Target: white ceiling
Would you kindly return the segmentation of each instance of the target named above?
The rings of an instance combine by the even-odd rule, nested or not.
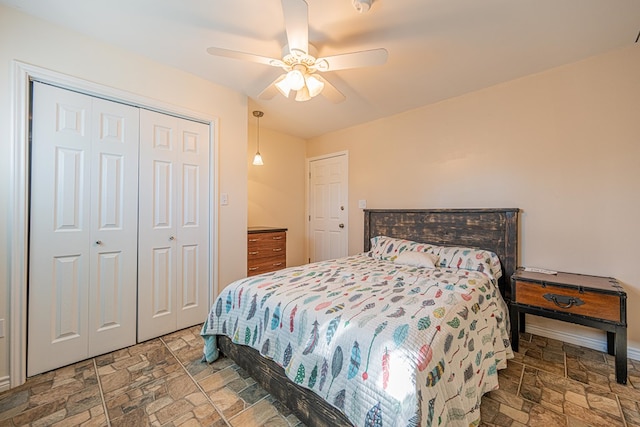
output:
[[[269,101],[257,100],[258,94],[281,73],[280,69],[264,65],[208,55],[206,49],[213,46],[279,58],[286,38],[280,0],[0,0],[4,4],[95,38],[124,48],[246,94],[249,98],[248,120],[254,120],[250,110],[258,109],[265,112],[261,126],[303,138],[307,138],[415,108],[635,43],[640,29],[640,0],[375,0],[369,13],[358,14],[352,6],[352,0],[307,0],[309,12],[309,41],[317,47],[319,57],[381,47],[389,52],[388,62],[380,66],[329,72],[322,75],[347,96],[346,102],[335,104],[320,96],[301,103],[278,96]]]

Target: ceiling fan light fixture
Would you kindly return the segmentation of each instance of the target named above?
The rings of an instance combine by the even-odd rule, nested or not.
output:
[[[296,92],[296,95],[295,100],[301,102],[307,101],[311,99],[312,97],[311,95],[310,97],[309,89],[308,91],[307,86],[303,86],[301,89]]]
[[[306,79],[306,84],[310,97],[314,97],[320,94],[324,87],[324,82],[319,79],[313,75],[307,75],[305,81]]]
[[[301,89],[305,86],[305,78],[303,72],[296,66],[293,70],[289,71],[285,80],[286,80],[290,90],[294,90],[297,91]]]
[[[274,84],[275,86],[282,95],[286,98],[288,98],[291,90],[287,80],[287,74],[283,74]]]

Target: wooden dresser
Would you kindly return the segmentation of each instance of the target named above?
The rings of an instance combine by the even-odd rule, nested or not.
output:
[[[286,228],[262,227],[248,227],[247,246],[248,250],[247,263],[247,276],[253,276],[259,274],[275,271],[286,267]]]

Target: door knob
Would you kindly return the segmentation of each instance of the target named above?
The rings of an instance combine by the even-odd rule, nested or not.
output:
[[[340,225],[339,223],[339,228],[342,228],[340,229],[344,228],[344,224],[342,222]]]
[[[98,240],[94,243],[96,243],[96,245],[101,245],[104,243],[100,240]]]
[[[175,237],[174,236],[170,236],[169,239],[171,241],[175,240]]]

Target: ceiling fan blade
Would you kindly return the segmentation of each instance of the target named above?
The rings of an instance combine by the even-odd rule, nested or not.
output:
[[[333,103],[338,103],[343,102],[346,98],[344,94],[343,94],[334,86],[325,79],[317,74],[314,74],[314,77],[324,83],[324,87],[321,93],[323,96]]]
[[[322,58],[317,58],[315,66],[320,71],[332,71],[369,66],[380,65],[384,64],[387,60],[388,54],[387,50],[383,48],[369,50],[349,53],[330,56]]]
[[[207,50],[208,53],[212,55],[236,59],[259,63],[272,66],[281,67],[284,65],[281,60],[243,52],[231,50],[215,47],[209,47]]]
[[[308,6],[305,0],[282,0],[282,5],[288,44],[290,52],[299,51],[308,54]]]

